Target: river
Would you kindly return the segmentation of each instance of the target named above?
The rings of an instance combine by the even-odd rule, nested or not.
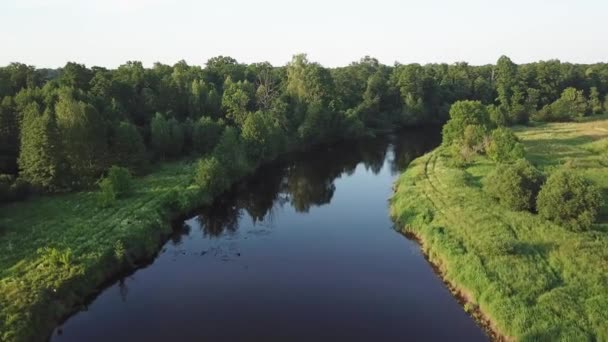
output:
[[[388,202],[395,178],[411,160],[436,146],[439,141],[438,128],[402,131],[386,137],[338,144],[291,155],[261,168],[257,172],[177,227],[174,234],[151,264],[107,287],[82,311],[78,312],[57,328],[51,337],[52,341],[192,341],[279,340],[288,341],[341,340],[486,341],[487,337],[452,296],[421,253],[419,246],[396,231],[389,217]]]

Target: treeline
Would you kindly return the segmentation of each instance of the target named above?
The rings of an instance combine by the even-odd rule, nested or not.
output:
[[[504,56],[494,65],[472,66],[465,63],[420,65],[416,64],[387,66],[368,56],[346,67],[330,69],[309,61],[305,55],[296,55],[286,66],[274,67],[267,63],[243,64],[229,57],[217,57],[209,60],[204,68],[179,62],[172,66],[157,63],[151,68],[144,68],[140,62],[128,62],[113,70],[70,63],[58,70],[39,69],[16,62],[0,70],[0,200],[11,200],[22,196],[27,188],[50,192],[82,189],[92,186],[113,164],[141,174],[152,162],[214,152],[200,167],[213,170],[215,164],[222,166],[221,172],[235,173],[240,164],[255,164],[294,148],[364,135],[396,126],[446,122],[451,104],[459,100],[476,100],[488,106],[493,121],[500,125],[522,124],[531,120],[567,120],[577,116],[603,112],[607,107],[608,68],[606,64],[580,65],[551,61],[517,65]],[[198,179],[201,184],[211,180]]]

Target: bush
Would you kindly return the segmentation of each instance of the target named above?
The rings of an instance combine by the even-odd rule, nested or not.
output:
[[[484,189],[489,195],[498,200],[503,205],[513,210],[534,210],[537,196],[544,180],[544,176],[527,161],[522,159],[514,164],[500,164],[486,177],[484,184]]]
[[[508,128],[501,127],[492,131],[491,139],[486,151],[488,156],[493,160],[497,162],[510,162],[524,157],[524,147],[517,136]]]
[[[450,108],[449,114],[450,119],[444,126],[442,130],[443,144],[450,145],[454,143],[458,143],[463,139],[466,127],[470,125],[476,125],[488,128],[492,126],[489,115],[488,108],[479,101],[456,101]]]
[[[539,214],[544,218],[551,220],[572,230],[579,231],[585,230],[589,228],[595,220],[602,203],[601,195],[599,190],[587,180],[569,168],[556,171],[550,176],[538,195],[537,206]]]
[[[562,92],[561,97],[551,104],[544,106],[541,110],[537,112],[533,118],[537,121],[569,121],[579,117],[585,116],[588,104],[586,99],[582,90],[578,90],[569,86]]]
[[[125,168],[116,166],[112,166],[109,170],[107,176],[100,181],[99,182],[100,194],[99,200],[102,205],[105,206],[112,204],[116,199],[125,195],[130,191],[131,183],[132,179],[129,170]]]
[[[21,200],[25,199],[29,194],[29,187],[28,183],[18,178],[16,179],[13,175],[0,174],[0,202],[9,202]]]
[[[225,171],[220,162],[214,156],[209,158],[201,159],[198,163],[194,180],[197,185],[213,194],[217,194],[226,189],[229,185],[225,175]]]
[[[468,125],[465,129],[462,143],[466,147],[478,153],[483,152],[485,148],[486,139],[488,134],[488,131],[486,127],[479,125]]]

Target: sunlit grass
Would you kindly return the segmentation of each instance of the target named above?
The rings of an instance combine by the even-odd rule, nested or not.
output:
[[[401,228],[420,237],[431,261],[439,265],[448,281],[460,288],[488,316],[503,335],[519,340],[574,341],[595,340],[604,341],[608,339],[608,120],[604,117],[577,123],[559,123],[515,128],[526,146],[527,158],[546,174],[565,163],[575,167],[602,189],[605,199],[598,222],[590,232],[574,233],[530,213],[510,211],[489,198],[482,190],[482,180],[495,165],[485,157],[479,157],[466,169],[450,168],[449,155],[438,149],[414,161],[398,181],[398,187],[391,204],[392,215]]]

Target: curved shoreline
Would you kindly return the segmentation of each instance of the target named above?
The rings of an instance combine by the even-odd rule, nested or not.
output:
[[[490,333],[493,338],[500,341],[523,340],[604,340],[608,335],[608,313],[604,310],[608,300],[608,292],[604,285],[608,279],[605,261],[608,256],[608,216],[599,216],[593,228],[584,232],[573,231],[528,211],[514,211],[501,205],[484,190],[485,178],[496,168],[496,163],[481,154],[465,165],[453,161],[450,151],[440,147],[413,161],[395,182],[393,195],[390,200],[390,212],[397,230],[408,236],[415,238],[429,261],[454,295]],[[608,121],[600,120],[577,123],[558,123],[515,128],[515,133],[519,135],[526,149],[526,158],[546,175],[567,162],[575,165],[577,170],[594,182],[605,192],[608,187],[608,171],[605,167],[605,156],[600,148],[608,137],[603,131],[600,135],[596,126],[608,126]],[[608,209],[607,202],[602,209],[605,214]]]
[[[423,255],[435,273],[442,281],[447,288],[457,301],[475,322],[484,330],[490,341],[506,342],[515,340],[502,334],[495,326],[495,324],[490,316],[485,313],[479,306],[474,304],[474,302],[467,293],[466,289],[462,288],[451,282],[446,278],[444,269],[442,270],[440,259],[431,259],[427,251],[427,247],[423,239],[413,231],[405,230],[401,230],[399,232],[407,238],[416,242],[419,246]],[[467,309],[467,305],[473,305],[472,308]]]

